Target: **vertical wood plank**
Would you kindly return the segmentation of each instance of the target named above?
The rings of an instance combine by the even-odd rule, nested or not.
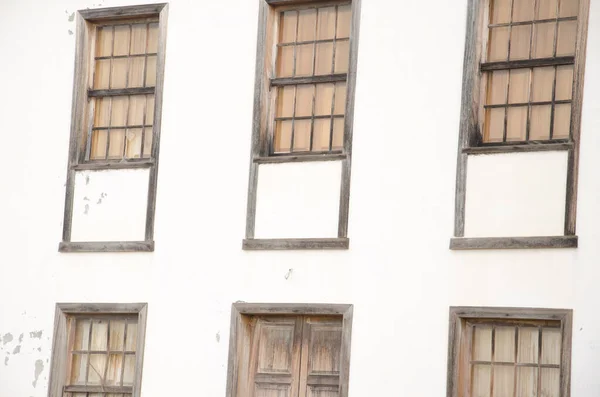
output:
[[[145,338],[147,318],[148,305],[144,304],[138,314],[137,337],[136,353],[135,376],[134,375],[133,393],[132,397],[141,397],[141,391],[143,367],[144,356]],[[122,365],[125,366],[125,359]],[[125,340],[124,345],[125,347]]]

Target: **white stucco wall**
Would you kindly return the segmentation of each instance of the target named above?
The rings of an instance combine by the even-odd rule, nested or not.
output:
[[[74,44],[72,12],[89,7],[134,4],[133,0],[1,0],[0,5],[0,75],[4,76],[0,98],[2,153],[0,157],[0,337],[0,397],[46,397],[55,301],[149,302],[142,396],[155,397],[195,394],[212,397],[225,396],[230,304],[238,300],[260,302],[323,302],[355,304],[349,396],[441,396],[445,395],[448,309],[449,305],[478,305],[574,308],[572,397],[587,397],[600,395],[600,320],[598,316],[600,267],[600,178],[596,175],[600,167],[600,77],[595,71],[600,63],[600,1],[592,0],[583,115],[578,217],[579,249],[565,250],[454,252],[447,250],[453,228],[454,194],[466,8],[466,1],[363,0],[355,119],[350,210],[350,250],[341,252],[245,252],[240,249],[244,233],[252,112],[258,0],[204,1],[172,0],[170,7],[154,253],[100,254],[61,254],[56,251],[61,238],[71,103]]]
[[[465,209],[465,237],[506,237],[529,236],[559,236],[564,234],[564,227],[568,152],[552,152],[514,153],[483,155],[469,155],[467,165],[466,204]]]
[[[337,237],[339,212],[341,174],[341,162],[337,161],[331,162],[292,163],[284,164],[264,164],[259,166],[257,192],[255,238],[316,238]]]
[[[149,175],[149,169],[82,171],[76,172],[75,181],[71,241],[75,242],[86,241],[144,241],[145,233]]]

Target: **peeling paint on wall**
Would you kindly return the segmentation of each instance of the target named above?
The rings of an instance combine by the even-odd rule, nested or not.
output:
[[[12,353],[14,355],[19,354],[21,349],[21,345],[17,345],[14,349]]]
[[[3,345],[5,345],[13,340],[13,335],[11,333],[7,333],[2,337]]]
[[[292,274],[293,270],[293,269],[294,268],[290,268],[284,277],[285,277],[285,278],[287,281]]]
[[[33,387],[35,388],[37,385],[38,379],[44,368],[43,360],[39,359],[37,361],[36,359],[35,366],[34,379],[32,383]]]
[[[19,343],[22,343],[24,335],[22,332],[19,336],[19,340],[18,338]]]
[[[9,357],[7,357],[9,356],[5,357],[4,364],[6,366],[8,365]]]
[[[34,331],[30,332],[30,338],[35,338],[40,339],[42,338],[43,330],[39,330],[41,331]]]
[[[218,344],[220,341],[220,332],[219,330],[216,334],[216,340]]]
[[[75,12],[72,12],[68,17],[68,21],[71,22],[73,22],[75,17]]]

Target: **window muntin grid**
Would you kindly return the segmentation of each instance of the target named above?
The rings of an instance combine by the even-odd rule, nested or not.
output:
[[[87,94],[91,97],[91,122],[86,143],[84,161],[132,161],[151,158],[157,54],[158,46],[158,24],[154,21],[134,21],[126,24],[100,25],[96,27],[95,55],[90,76],[90,89]]]
[[[486,62],[482,63],[482,142],[495,144],[538,141],[543,142],[569,140],[571,133],[571,105],[573,86],[573,70],[576,43],[578,0],[491,0],[488,24],[488,40],[485,47]],[[511,91],[525,93],[518,100],[510,96]],[[549,94],[542,99],[533,97],[537,93],[545,91]],[[499,98],[497,93],[505,93],[501,102],[494,102],[493,97]],[[542,79],[543,75],[554,77]]]
[[[270,139],[270,154],[323,153],[340,152],[343,148],[343,144],[346,86],[349,58],[349,45],[351,6],[347,4],[340,4],[294,10],[281,11],[278,16],[279,24],[279,31],[277,43],[276,78],[271,81],[273,86],[271,92],[274,97],[275,109],[272,113],[272,133]]]

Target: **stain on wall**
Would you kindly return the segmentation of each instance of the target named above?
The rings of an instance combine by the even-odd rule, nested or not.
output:
[[[43,330],[38,330],[40,331],[34,331],[30,332],[30,338],[35,338],[40,339],[42,338]]]
[[[34,388],[37,386],[37,383],[40,375],[44,369],[44,367],[43,360],[39,359],[35,361],[34,379],[32,383],[32,384]]]
[[[2,337],[2,341],[3,345],[5,345],[10,342],[14,339],[12,334],[11,333],[7,333]]]

